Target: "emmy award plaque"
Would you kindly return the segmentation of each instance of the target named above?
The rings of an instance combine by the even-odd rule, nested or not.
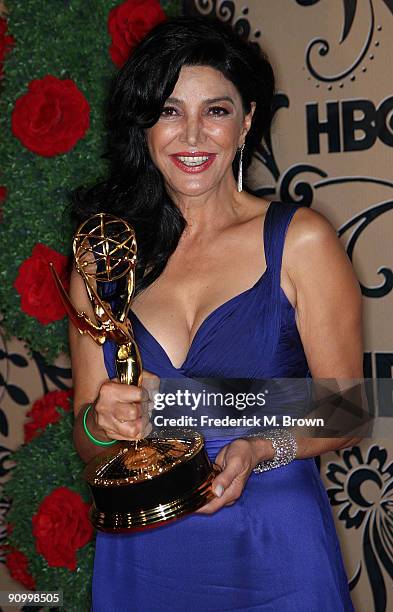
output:
[[[87,464],[83,474],[89,485],[93,500],[90,512],[90,519],[94,527],[101,531],[116,533],[149,528],[181,517],[197,510],[214,497],[211,484],[216,472],[205,451],[203,438],[198,432],[187,430],[175,430],[165,432],[151,433],[148,437],[131,442],[122,440],[96,456]],[[52,274],[69,317],[81,334],[88,334],[99,345],[111,340],[115,345],[115,359],[118,378],[121,383],[140,386],[142,382],[142,362],[128,316],[135,288],[135,276],[137,249],[134,229],[124,220],[105,213],[100,213],[91,217],[78,228],[73,241],[73,250],[76,269],[83,279],[96,320],[92,321],[84,312],[79,312],[72,304],[52,264]]]

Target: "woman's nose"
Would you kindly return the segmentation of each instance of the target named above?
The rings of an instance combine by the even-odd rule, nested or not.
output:
[[[195,146],[205,141],[206,139],[204,132],[201,117],[188,117],[185,122],[184,129],[182,139],[185,143],[191,146]]]

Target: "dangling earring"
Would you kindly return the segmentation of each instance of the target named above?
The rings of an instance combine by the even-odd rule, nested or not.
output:
[[[244,142],[243,144],[240,148],[240,158],[239,162],[238,181],[238,193],[242,192],[243,186],[243,153],[245,146]]]

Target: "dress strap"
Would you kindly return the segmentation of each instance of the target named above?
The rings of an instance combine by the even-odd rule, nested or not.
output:
[[[264,242],[266,265],[275,287],[280,287],[281,268],[282,264],[282,258],[286,234],[290,222],[295,212],[300,206],[295,204],[291,204],[278,201],[272,201],[268,209],[265,220],[264,237]]]

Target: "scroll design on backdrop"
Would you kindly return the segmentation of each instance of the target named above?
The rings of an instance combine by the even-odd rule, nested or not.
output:
[[[347,529],[358,529],[362,527],[362,557],[350,581],[350,588],[354,589],[365,569],[373,596],[375,610],[382,611],[386,610],[387,600],[386,586],[382,572],[382,567],[393,580],[393,549],[392,545],[393,523],[393,462],[387,465],[387,450],[377,445],[371,445],[368,450],[365,461],[360,448],[355,445],[351,450],[335,451],[338,457],[337,462],[331,462],[327,465],[326,476],[335,486],[326,489],[332,506],[342,506],[337,518],[344,522]]]
[[[6,341],[1,332],[0,333],[0,388],[2,389],[0,397],[0,401],[3,402],[6,393],[9,395],[12,401],[19,405],[24,406],[29,403],[29,399],[21,387],[10,382],[9,370],[11,365],[22,368],[28,367],[28,363],[24,356],[16,353],[8,353]],[[8,434],[8,425],[5,414],[5,413],[0,406],[0,433],[6,437]]]
[[[271,174],[276,185],[267,185],[254,191],[255,195],[263,197],[274,196],[283,201],[293,203],[304,206],[311,207],[313,203],[316,190],[336,184],[346,184],[367,183],[387,187],[393,190],[393,181],[376,177],[352,176],[331,177],[322,169],[314,165],[303,163],[294,164],[281,173],[274,154],[271,133],[266,136],[266,144],[261,143],[257,148],[255,156],[256,160],[264,164]],[[361,212],[344,223],[338,230],[338,235],[341,236],[351,228],[355,228],[347,245],[348,256],[352,259],[356,242],[367,227],[382,215],[393,211],[393,200],[388,200],[377,204]],[[384,283],[376,287],[369,287],[360,283],[363,295],[373,298],[381,298],[388,294],[393,288],[393,271],[385,266],[381,266],[376,273],[384,275]],[[285,94],[279,93],[274,103],[274,114],[283,108],[290,108],[289,99]],[[315,182],[301,178],[302,174],[315,175]]]
[[[276,181],[279,179],[280,173],[278,165],[275,158],[272,143],[271,132],[269,131],[265,138],[265,142],[261,142],[257,147],[255,153],[255,158],[264,164],[268,169]],[[273,116],[282,108],[289,108],[289,100],[288,96],[282,93],[274,95],[272,107]],[[270,195],[275,193],[275,187],[268,188]]]
[[[370,9],[370,22],[365,41],[355,60],[349,66],[339,73],[332,75],[322,74],[313,64],[313,53],[316,48],[319,57],[325,57],[331,52],[331,46],[329,41],[324,38],[316,38],[311,40],[307,47],[305,60],[308,71],[316,79],[323,82],[334,82],[342,79],[353,73],[353,72],[361,63],[365,58],[370,48],[373,38],[375,30],[375,14],[372,0],[368,0],[368,4]],[[339,42],[339,46],[345,41],[350,32],[354,22],[357,6],[357,0],[343,0],[344,10],[344,21],[343,28]],[[318,0],[294,0],[299,4],[306,7],[317,4]]]
[[[15,352],[9,352],[5,338],[4,338],[0,331],[0,402],[3,403],[7,393],[12,402],[19,406],[27,406],[33,401],[20,386],[11,382],[10,367],[25,368],[29,366],[29,363],[23,355]],[[35,363],[41,380],[42,390],[41,395],[46,394],[49,390],[48,382],[54,383],[56,389],[65,390],[70,388],[71,384],[66,384],[64,380],[71,382],[71,369],[62,367],[55,365],[48,365],[42,355],[33,351],[33,360]],[[6,438],[9,434],[9,425],[6,413],[0,405],[0,434]],[[2,468],[0,466],[0,477],[4,475],[7,471],[1,473]],[[2,447],[2,451],[6,451],[10,452],[10,450]]]
[[[381,215],[393,209],[393,200],[381,203],[355,216],[339,228],[338,235],[341,236],[349,229],[357,226],[350,239],[347,246],[347,252],[352,262],[353,253],[355,246],[357,240],[363,231],[376,219]],[[393,288],[393,271],[384,266],[378,269],[377,273],[383,275],[384,279],[383,284],[377,287],[365,287],[361,282],[360,284],[363,295],[370,297],[378,298],[383,297],[389,293]],[[370,182],[376,182],[378,181],[370,179]]]
[[[344,78],[351,74],[352,81],[354,77],[353,73],[366,58],[373,40],[375,32],[375,17],[374,0],[368,0],[368,4],[370,12],[369,25],[368,30],[363,45],[354,61],[345,69],[341,72],[335,75],[323,75],[313,64],[312,55],[315,48],[319,56],[324,57],[328,55],[331,50],[330,42],[323,38],[312,39],[309,43],[306,50],[305,63],[310,74],[319,81],[324,82],[334,82]],[[346,40],[352,29],[355,20],[356,12],[360,4],[357,0],[342,0],[344,12],[344,22],[340,38],[338,44],[340,45]],[[296,3],[304,7],[308,7],[316,5],[320,0],[295,0]],[[393,0],[382,0],[389,11],[393,14]],[[368,57],[369,61],[374,58],[372,52]],[[379,40],[374,40],[375,45],[379,46]],[[378,31],[382,30],[382,26],[377,26]]]
[[[246,17],[249,12],[248,6],[243,6],[240,17],[235,18],[236,6],[235,1],[229,0],[193,0],[193,6],[189,7],[190,3],[184,0],[184,14],[201,15],[207,17],[215,17],[226,23],[231,25],[236,33],[244,40],[249,40],[253,36],[258,39],[261,35],[260,30],[256,30],[252,35],[250,22]]]
[[[33,359],[36,364],[41,379],[42,387],[42,394],[45,394],[49,392],[49,388],[48,381],[54,384],[56,388],[64,391],[71,388],[71,383],[72,375],[71,368],[67,368],[48,364],[40,353],[33,351]],[[65,384],[64,379],[70,383],[70,384]]]

